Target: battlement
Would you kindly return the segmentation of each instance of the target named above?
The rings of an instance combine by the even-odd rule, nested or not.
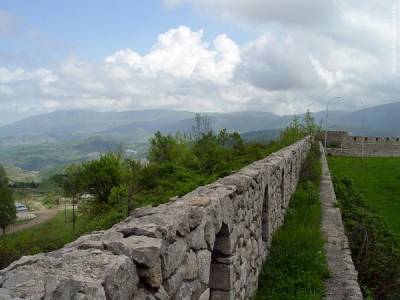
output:
[[[400,137],[396,136],[354,136],[345,131],[328,131],[327,136],[327,151],[328,155],[355,156],[373,156],[377,157],[400,156]]]

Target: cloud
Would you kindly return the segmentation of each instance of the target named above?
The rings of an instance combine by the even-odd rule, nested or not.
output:
[[[0,101],[18,101],[35,109],[49,110],[57,108],[87,108],[103,110],[118,109],[149,108],[160,108],[202,110],[214,111],[223,109],[225,104],[226,91],[232,84],[235,69],[240,63],[241,56],[239,46],[225,34],[219,35],[210,43],[204,41],[203,30],[193,31],[189,27],[182,26],[161,34],[149,52],[144,55],[140,55],[131,49],[120,50],[105,58],[103,63],[95,64],[84,61],[76,57],[71,57],[63,62],[53,69],[41,69],[29,71],[18,69],[12,70],[5,68],[0,68],[0,84],[4,84],[3,90],[7,89],[19,97],[7,97],[6,92],[0,93]],[[242,103],[228,99],[231,103],[230,111],[243,108]]]
[[[221,16],[225,19],[231,21],[238,20],[256,23],[278,22],[276,23],[304,26],[308,27],[327,22],[333,18],[335,13],[335,7],[332,0],[326,0],[322,1],[318,0],[263,0],[163,0],[169,6],[174,6],[185,3],[190,3],[199,9],[215,15]]]
[[[119,51],[113,55],[106,58],[105,62],[111,66],[115,65],[120,66],[128,65],[130,69],[144,76],[153,76],[163,74],[168,74],[180,79],[196,78],[200,80],[209,80],[213,82],[225,82],[231,78],[235,67],[240,61],[240,51],[236,43],[223,34],[215,38],[212,48],[203,42],[203,31],[193,32],[188,27],[182,26],[176,29],[172,29],[165,33],[160,35],[157,42],[153,47],[151,51],[143,57],[129,49]]]
[[[100,110],[119,110],[153,108],[161,108],[200,111],[214,111],[263,110],[282,114],[301,113],[307,109],[316,110],[323,109],[327,100],[335,96],[343,96],[344,100],[334,108],[360,108],[362,98],[370,105],[379,104],[399,100],[400,75],[392,73],[393,59],[392,55],[391,22],[391,6],[387,7],[374,0],[347,2],[343,0],[331,1],[300,0],[295,2],[286,0],[281,1],[197,0],[169,0],[167,5],[178,5],[185,1],[204,11],[211,9],[222,19],[237,21],[238,25],[261,24],[262,32],[250,42],[240,45],[223,33],[207,41],[202,30],[195,31],[183,25],[160,34],[148,52],[140,55],[135,49],[122,49],[105,57],[102,63],[91,63],[76,57],[69,57],[54,67],[29,70],[0,68],[0,105],[6,103],[13,108],[37,111],[47,111],[56,109],[85,108]]]
[[[242,48],[243,62],[236,72],[236,77],[255,86],[256,87],[270,91],[278,91],[308,89],[317,86],[319,79],[312,65],[307,58],[309,52],[303,46],[288,39],[279,39],[270,35],[264,35]]]

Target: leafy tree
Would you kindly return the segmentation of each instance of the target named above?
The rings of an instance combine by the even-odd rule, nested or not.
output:
[[[315,119],[312,115],[308,109],[306,113],[304,116],[303,123],[304,131],[306,135],[312,135],[314,136],[318,134],[321,129],[322,128],[315,124]]]
[[[154,137],[150,139],[150,147],[148,157],[150,162],[162,163],[173,160],[174,156],[174,149],[177,143],[173,136],[169,135],[164,135],[159,131],[155,133]]]
[[[7,226],[13,223],[16,219],[16,209],[11,190],[10,190],[8,186],[9,182],[4,169],[0,164],[0,226],[3,230],[3,234],[5,234],[5,230]]]
[[[101,156],[99,159],[83,163],[80,172],[78,174],[81,180],[81,187],[83,193],[87,193],[94,196],[96,201],[104,204],[108,203],[111,192],[114,187],[119,186],[123,183],[125,173],[123,161],[121,155],[113,153],[109,153]]]

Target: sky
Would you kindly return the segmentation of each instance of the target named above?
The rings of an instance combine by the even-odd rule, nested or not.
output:
[[[119,111],[135,109],[165,109],[226,112],[249,110],[266,111],[282,114],[302,113],[306,110],[318,111],[323,109],[329,99],[340,96],[344,98],[332,104],[332,108],[353,110],[361,108],[363,104],[371,106],[400,101],[400,0],[156,0],[136,1],[74,0],[64,1],[42,0],[0,0],[0,125],[31,115],[63,109],[85,109],[101,111]]]

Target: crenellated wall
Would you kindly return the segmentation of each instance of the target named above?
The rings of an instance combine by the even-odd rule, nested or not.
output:
[[[282,223],[290,199],[296,188],[301,168],[310,148],[310,140],[307,138],[248,166],[236,173],[194,191],[182,197],[163,205],[136,209],[129,218],[107,230],[86,235],[54,252],[21,258],[0,272],[0,299],[28,298],[33,299],[144,299],[152,300],[173,299],[250,299],[257,288],[259,274],[273,234]]]
[[[376,136],[353,136],[348,134],[350,133],[343,131],[328,131],[327,136],[327,143],[328,147],[326,151],[328,155],[343,156],[357,156],[378,157],[391,157],[400,156],[400,137]]]

